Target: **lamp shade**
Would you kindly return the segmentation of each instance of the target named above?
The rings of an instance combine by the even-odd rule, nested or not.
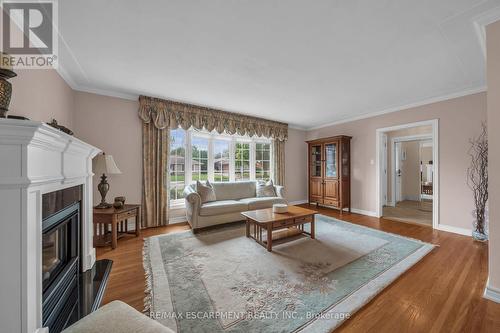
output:
[[[121,172],[117,166],[112,156],[112,155],[101,154],[96,156],[93,161],[93,172],[98,175],[105,174],[121,174]]]

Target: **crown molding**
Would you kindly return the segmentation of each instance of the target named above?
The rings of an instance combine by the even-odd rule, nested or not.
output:
[[[477,37],[482,50],[483,55],[485,59],[487,55],[486,38],[486,26],[500,20],[500,5],[484,13],[473,18],[472,20]]]
[[[294,125],[289,124],[289,128],[304,131],[310,131],[323,128],[350,122],[374,117],[386,114],[435,103],[453,99],[487,91],[487,86],[479,86],[479,87],[467,89],[448,94],[425,99],[418,102],[399,106],[377,111],[369,112],[358,116],[350,117],[317,126],[309,127]],[[105,96],[113,97],[133,101],[138,101],[139,94],[126,93],[82,86],[77,84],[75,80],[73,80],[70,74],[69,74],[60,63],[56,70],[61,77],[74,91],[83,92]]]
[[[405,110],[439,102],[441,102],[453,99],[487,91],[487,86],[480,86],[476,88],[467,89],[445,95],[433,97],[409,104],[399,106],[377,111],[370,112],[357,116],[345,118],[340,120],[313,127],[307,128],[308,131],[314,130],[337,125],[350,122],[374,117],[386,114]]]
[[[86,87],[78,86],[77,88],[72,90],[74,90],[80,92],[82,92],[105,96],[118,98],[137,102],[139,98],[139,95],[137,94],[126,93],[107,90],[95,88]]]

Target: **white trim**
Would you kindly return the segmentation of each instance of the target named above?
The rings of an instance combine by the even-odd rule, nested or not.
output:
[[[441,224],[439,224],[436,229],[440,230],[441,231],[449,232],[462,235],[471,237],[472,233],[472,231],[473,230],[464,228],[447,225]]]
[[[485,13],[483,13],[473,18],[473,25],[484,57],[486,59],[487,54],[486,41],[486,26],[500,20],[500,6],[499,6],[492,9]]]
[[[383,210],[382,202],[383,204],[381,187],[382,177],[381,173],[382,163],[380,156],[381,145],[383,133],[398,130],[416,127],[419,126],[432,126],[433,156],[434,173],[433,192],[433,228],[438,230],[439,222],[439,119],[422,121],[383,128],[376,129],[376,206],[377,208],[376,217],[381,217]]]
[[[303,199],[303,200],[292,201],[287,204],[291,205],[295,205],[306,204],[308,203],[308,200],[307,199]]]
[[[489,300],[493,301],[497,303],[500,303],[500,289],[495,288],[490,286],[489,283],[489,277],[488,279],[485,288],[484,292],[483,297]]]
[[[351,208],[351,212],[354,213],[378,218],[377,214],[376,212],[364,210],[355,208]]]
[[[314,130],[332,126],[373,117],[386,114],[405,110],[444,101],[479,93],[488,91],[486,86],[478,86],[480,87],[471,88],[444,95],[429,98],[416,102],[409,104],[390,108],[379,111],[368,112],[362,115],[358,116],[349,117],[336,121],[317,126],[310,127],[306,130]]]
[[[388,200],[389,202],[388,193],[388,185],[387,187],[388,179],[388,165],[387,161],[388,155],[388,138],[387,134],[384,133],[382,137],[383,141],[383,149],[381,149],[383,168],[384,172],[382,174],[382,185],[383,205],[387,205]]]
[[[392,177],[391,186],[391,199],[394,207],[397,201],[396,194],[396,148],[395,143],[400,142],[404,142],[420,140],[432,140],[432,134],[419,134],[417,135],[413,135],[397,137],[391,138],[390,147],[391,145],[391,179]],[[418,201],[419,198],[414,199]]]

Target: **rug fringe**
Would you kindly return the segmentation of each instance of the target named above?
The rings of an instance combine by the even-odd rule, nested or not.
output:
[[[143,313],[149,316],[152,308],[153,296],[153,292],[152,283],[153,277],[149,251],[150,249],[150,240],[145,237],[144,242],[142,254],[143,256],[143,266],[145,273],[145,289],[144,306]]]

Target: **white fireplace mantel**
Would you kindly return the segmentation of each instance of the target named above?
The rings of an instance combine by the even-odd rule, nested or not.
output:
[[[34,333],[42,326],[42,194],[83,184],[82,219],[82,270],[89,270],[95,262],[95,251],[92,240],[93,235],[92,216],[92,158],[98,154],[101,150],[71,136],[40,122],[6,119],[0,119],[0,266],[2,270],[0,277],[0,312],[1,331],[8,332]]]

